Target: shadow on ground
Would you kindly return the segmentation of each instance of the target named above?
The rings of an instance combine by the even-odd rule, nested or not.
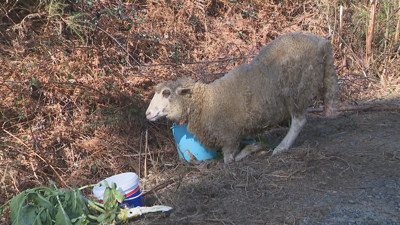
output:
[[[326,119],[310,114],[308,122],[291,150],[276,157],[271,157],[270,153],[265,155],[252,155],[240,162],[226,165],[220,160],[199,163],[181,164],[165,174],[165,181],[173,180],[172,184],[163,189],[145,196],[146,205],[162,204],[174,207],[170,214],[151,214],[130,223],[134,224],[400,224],[400,111],[381,111],[379,112],[351,112],[343,113],[336,119]],[[285,132],[280,129],[265,134],[270,140],[282,138]]]

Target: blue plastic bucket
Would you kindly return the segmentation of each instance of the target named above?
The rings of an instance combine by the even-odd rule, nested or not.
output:
[[[194,138],[194,134],[188,132],[187,128],[187,124],[182,126],[174,124],[174,125],[175,126],[171,127],[173,134],[177,147],[178,153],[180,158],[189,161],[191,161],[191,157],[189,153],[190,152],[198,161],[211,159],[217,157],[217,151],[211,151],[204,147],[199,143],[197,138]]]
[[[144,190],[140,191],[139,183],[141,183],[137,174],[132,172],[129,172],[116,175],[105,179],[110,186],[113,183],[115,183],[117,187],[117,190],[121,192],[125,196],[125,200],[120,204],[124,208],[133,208],[139,206],[144,206],[142,199],[142,194]],[[93,189],[93,193],[99,201],[101,203],[103,203],[104,192],[107,187],[101,186],[95,186]],[[99,184],[104,184],[104,180],[98,183]],[[142,184],[142,189],[144,189],[143,186]]]

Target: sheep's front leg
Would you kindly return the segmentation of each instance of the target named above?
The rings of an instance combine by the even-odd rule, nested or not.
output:
[[[222,151],[224,155],[224,163],[230,163],[234,161],[235,159],[235,155],[239,149],[239,144],[236,145],[238,146],[226,146],[222,147]]]
[[[305,114],[301,116],[292,116],[292,120],[291,125],[289,131],[285,137],[278,146],[274,149],[273,154],[274,155],[283,151],[288,150],[295,140],[306,122]]]

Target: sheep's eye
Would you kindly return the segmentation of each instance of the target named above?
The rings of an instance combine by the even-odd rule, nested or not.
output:
[[[162,94],[164,98],[168,98],[170,96],[171,92],[169,89],[165,89],[162,93]]]

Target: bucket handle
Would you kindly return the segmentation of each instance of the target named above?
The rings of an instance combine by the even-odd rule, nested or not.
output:
[[[142,186],[142,190],[140,194],[130,199],[135,199],[142,196],[144,192],[145,186],[144,185],[141,181],[137,182]]]

